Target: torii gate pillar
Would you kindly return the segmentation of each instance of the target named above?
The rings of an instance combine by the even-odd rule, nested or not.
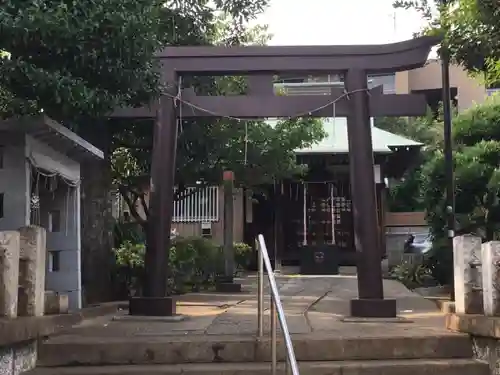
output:
[[[366,181],[374,181],[374,165],[369,106],[369,101],[367,89],[367,75],[365,71],[352,69],[345,74],[345,87],[347,92],[351,92],[347,120],[349,150],[356,150],[355,152],[349,151],[349,161],[350,179],[354,221],[355,245],[357,252],[358,299],[351,300],[351,315],[357,317],[396,317],[396,301],[392,299],[384,299],[381,265],[381,250],[374,244],[378,244],[377,214],[375,185]]]

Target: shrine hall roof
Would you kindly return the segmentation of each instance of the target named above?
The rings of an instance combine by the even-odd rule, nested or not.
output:
[[[0,121],[0,131],[6,131],[21,132],[51,147],[55,150],[67,156],[76,161],[81,162],[88,159],[104,159],[103,152],[61,124],[51,119],[43,114],[36,116],[28,116]]]
[[[301,149],[296,151],[299,154],[311,154],[315,153],[336,154],[348,153],[349,149],[348,145],[347,128],[347,123],[346,118],[323,119],[324,128],[327,134],[324,139],[308,148]],[[391,153],[396,149],[410,147],[414,148],[423,146],[423,144],[378,128],[372,125],[372,136],[373,152],[378,153]]]

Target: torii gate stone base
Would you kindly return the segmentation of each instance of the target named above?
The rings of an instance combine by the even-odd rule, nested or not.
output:
[[[440,41],[433,37],[422,37],[400,43],[381,45],[333,46],[269,46],[247,47],[167,47],[157,55],[162,63],[162,78],[166,88],[164,95],[149,107],[118,109],[111,117],[144,118],[156,118],[153,150],[150,219],[152,225],[146,253],[146,280],[145,296],[131,299],[130,310],[132,314],[154,316],[175,315],[175,301],[166,294],[167,250],[170,246],[170,233],[173,204],[178,117],[181,110],[183,118],[198,117],[213,117],[217,114],[239,118],[294,117],[303,112],[313,117],[331,117],[332,102],[344,94],[344,90],[332,89],[331,96],[274,96],[272,83],[274,74],[330,74],[339,73],[344,76],[346,94],[335,103],[337,116],[348,117],[349,163],[354,216],[354,227],[358,257],[357,267],[359,298],[351,301],[351,316],[358,317],[396,317],[396,300],[384,299],[381,266],[381,251],[378,247],[377,224],[370,117],[385,116],[420,116],[426,113],[426,103],[422,95],[385,95],[377,88],[368,93],[366,75],[410,70],[424,65],[431,48]],[[249,88],[245,96],[197,96],[192,89],[180,87],[182,76],[249,76]]]

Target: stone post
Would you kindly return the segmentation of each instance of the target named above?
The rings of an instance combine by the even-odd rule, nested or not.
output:
[[[28,316],[40,316],[44,315],[45,295],[46,250],[46,232],[44,228],[36,226],[27,226],[19,229],[20,235],[20,275],[19,282],[20,286],[19,301],[19,315]]]
[[[481,253],[481,238],[473,235],[462,235],[454,238],[453,243],[454,267],[455,308],[457,314],[459,314],[479,312],[475,295],[474,284],[475,286],[474,273],[471,264],[475,264],[480,259]]]
[[[482,265],[482,280],[483,296],[484,314],[488,316],[496,316],[500,315],[500,278],[499,280],[500,272],[500,241],[491,241],[482,245],[481,253]]]
[[[19,272],[19,261],[20,235],[18,231],[2,231],[0,234],[0,317],[14,318],[17,317],[18,290]]]

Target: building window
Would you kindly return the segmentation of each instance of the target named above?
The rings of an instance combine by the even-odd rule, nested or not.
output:
[[[48,264],[48,271],[51,272],[56,272],[60,271],[60,251],[49,251]]]
[[[190,187],[183,194],[184,198],[174,203],[173,222],[214,222],[219,220],[219,190],[217,186],[211,186],[203,188]]]
[[[48,212],[47,231],[53,233],[62,231],[61,230],[61,215],[60,211],[56,210]]]
[[[394,94],[396,93],[395,84],[395,74],[390,74],[386,75],[372,75],[368,77],[368,85],[370,89],[375,87],[382,86],[383,88],[383,93],[386,94]]]

